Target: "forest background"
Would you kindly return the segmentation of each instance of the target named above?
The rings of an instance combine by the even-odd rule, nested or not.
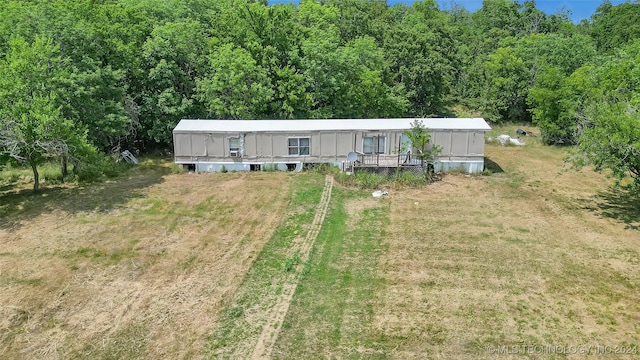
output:
[[[21,1],[5,0],[0,8],[0,168],[17,164],[33,168],[37,186],[37,166],[60,159],[65,172],[68,164],[73,164],[75,175],[90,177],[106,169],[107,155],[128,149],[144,153],[171,150],[171,131],[181,118],[250,119],[378,118],[449,116],[482,116],[493,124],[520,123],[538,127],[542,141],[550,145],[575,145],[574,164],[609,169],[618,180],[629,176],[637,182],[640,174],[640,122],[637,107],[640,100],[640,3],[602,3],[591,17],[575,24],[564,11],[549,15],[538,9],[534,1],[487,0],[473,13],[455,3],[442,10],[434,0],[417,1],[412,5],[375,0],[303,0],[297,4],[239,0],[125,0]]]

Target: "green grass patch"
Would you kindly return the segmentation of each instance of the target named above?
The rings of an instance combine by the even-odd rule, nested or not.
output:
[[[281,331],[274,353],[283,358],[299,359],[325,357],[348,358],[374,358],[383,357],[385,353],[384,347],[369,336],[375,299],[374,290],[382,285],[376,274],[377,261],[380,254],[384,249],[382,242],[389,219],[389,206],[385,203],[375,202],[353,214],[346,210],[350,201],[368,201],[370,196],[343,189],[334,189],[331,209],[324,221],[324,225],[314,245],[307,269],[300,281]],[[359,198],[366,195],[366,200]]]
[[[316,207],[320,200],[324,183],[324,176],[311,173],[291,175],[295,177],[291,190],[291,199],[282,222],[271,238],[265,245],[237,291],[232,302],[228,305],[221,318],[217,329],[209,338],[213,358],[245,358],[249,357],[264,322],[263,316],[274,304],[287,277],[301,261],[299,253],[291,252],[295,239],[299,240],[304,238],[314,217]]]
[[[355,187],[361,189],[379,189],[383,187],[401,188],[408,187],[419,187],[428,184],[423,175],[413,173],[409,171],[397,171],[391,175],[379,174],[361,170],[354,173],[348,174],[345,172],[339,172],[334,174],[334,178],[340,183],[346,186]]]
[[[389,219],[389,203],[371,201],[369,194],[346,189],[334,188],[329,210],[307,261],[303,264],[302,255],[297,251],[292,251],[294,240],[304,238],[308,225],[312,222],[322,189],[321,179],[317,174],[297,175],[287,215],[274,235],[265,246],[220,320],[219,327],[209,340],[212,348],[211,355],[217,358],[244,358],[249,357],[266,322],[265,317],[273,306],[288,275],[301,268],[298,286],[272,353],[284,358],[315,358],[324,354],[341,357],[350,357],[361,351],[360,357],[373,358],[383,356],[386,350],[368,336],[373,315],[375,289],[382,285],[376,274],[377,261],[384,248],[382,242]],[[355,206],[355,214],[349,211],[350,202],[362,202],[366,206]]]
[[[33,182],[33,170],[28,166],[23,166],[7,165],[0,173],[0,184],[9,184],[22,181],[29,182]],[[45,163],[45,164],[38,166],[38,173],[42,184],[52,183],[54,184],[62,181],[62,174],[60,164],[56,163]]]

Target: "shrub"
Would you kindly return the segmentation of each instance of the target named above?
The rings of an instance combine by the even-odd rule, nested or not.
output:
[[[266,164],[262,167],[263,169],[263,171],[271,172],[279,170],[277,164],[271,163],[270,164]]]
[[[109,156],[102,154],[94,154],[80,162],[75,170],[79,182],[93,182],[100,181],[103,177],[112,178],[121,174],[131,166],[125,162],[117,162]]]

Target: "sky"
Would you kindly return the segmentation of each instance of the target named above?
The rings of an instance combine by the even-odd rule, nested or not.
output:
[[[548,14],[553,14],[563,9],[570,11],[570,19],[576,23],[583,19],[588,19],[595,11],[595,9],[605,0],[535,0],[537,8]],[[471,12],[475,12],[482,7],[482,0],[437,0],[440,5],[440,9],[446,10],[451,8],[451,4],[454,3],[461,5]],[[413,4],[414,0],[387,0],[388,5],[393,5],[399,3]],[[290,2],[297,3],[300,1],[294,0],[269,0],[269,3],[275,3]],[[611,3],[615,5],[625,2],[627,0],[610,0]],[[518,1],[523,2],[523,0]]]
[[[570,19],[576,23],[580,22],[581,20],[590,18],[598,6],[602,4],[605,0],[535,0],[536,8],[548,14],[553,14],[563,9],[570,11]],[[452,2],[461,5],[471,12],[475,12],[482,7],[482,0],[437,0],[441,9],[449,9]],[[386,2],[390,5],[401,2],[412,3],[408,0],[389,0]],[[609,0],[614,5],[625,2],[625,0]]]

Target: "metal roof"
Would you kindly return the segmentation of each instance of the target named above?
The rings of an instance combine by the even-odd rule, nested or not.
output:
[[[382,130],[406,130],[411,128],[411,123],[417,118],[401,118],[397,119],[338,119],[274,120],[204,120],[184,119],[174,128],[173,132],[294,132],[317,131]],[[487,131],[492,129],[483,118],[420,118],[428,129],[453,130],[474,130]]]

